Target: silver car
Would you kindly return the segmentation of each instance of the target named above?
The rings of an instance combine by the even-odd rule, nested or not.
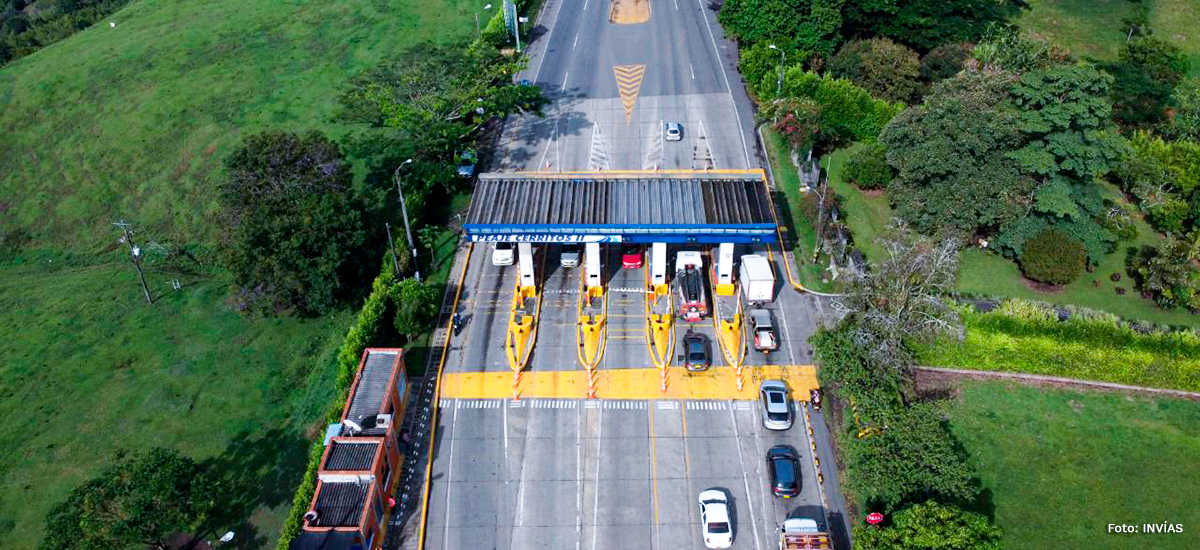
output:
[[[682,126],[678,123],[674,122],[666,123],[666,141],[678,141],[682,140]]]
[[[789,405],[788,390],[785,384],[779,380],[764,380],[760,386],[760,394],[762,409],[763,427],[770,430],[788,430],[792,424],[792,414]]]
[[[574,268],[579,266],[580,262],[580,248],[575,245],[567,245],[562,250],[560,256],[560,265],[564,268]]]

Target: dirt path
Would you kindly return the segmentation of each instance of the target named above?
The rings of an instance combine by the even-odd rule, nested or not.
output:
[[[1081,380],[1059,377],[1007,372],[981,371],[960,369],[927,367],[915,367],[914,380],[919,392],[923,392],[943,388],[950,382],[963,379],[994,380],[1008,380],[1028,385],[1076,389],[1087,389],[1166,396],[1200,401],[1200,392],[1192,392],[1168,389],[1151,388],[1096,381]]]

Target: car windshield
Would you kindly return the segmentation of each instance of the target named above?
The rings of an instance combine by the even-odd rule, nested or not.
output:
[[[706,359],[704,347],[702,342],[698,340],[691,340],[688,344],[689,356],[692,361],[702,361]]]
[[[636,247],[628,246],[623,248],[623,254],[628,256],[635,255],[639,255],[639,251]]]
[[[709,522],[708,525],[708,532],[710,533],[719,534],[728,533],[730,529],[729,528],[729,524],[724,522]]]
[[[768,412],[767,416],[769,420],[776,421],[782,421],[787,420],[788,414],[784,412]]]
[[[495,245],[497,250],[511,250],[513,247],[513,243],[507,242],[499,242]]]

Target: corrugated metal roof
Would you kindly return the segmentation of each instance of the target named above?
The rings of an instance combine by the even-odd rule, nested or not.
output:
[[[748,175],[628,176],[600,177],[596,175],[579,177],[559,174],[482,174],[479,179],[466,220],[468,225],[624,225],[647,226],[663,225],[732,226],[774,223],[770,210],[770,199],[762,179]]]
[[[318,514],[318,519],[310,525],[318,527],[328,527],[357,526],[361,519],[362,510],[370,487],[370,483],[344,482],[322,483],[314,508]]]
[[[355,471],[370,470],[379,445],[379,441],[354,442],[332,441],[332,446],[323,469],[334,471]]]
[[[363,417],[378,414],[388,389],[387,385],[392,373],[398,352],[390,351],[385,352],[371,351],[368,355],[346,415],[348,419],[356,421]],[[366,435],[380,430],[365,430]]]

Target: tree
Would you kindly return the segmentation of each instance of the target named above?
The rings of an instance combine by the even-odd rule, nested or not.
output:
[[[772,128],[787,140],[793,149],[802,152],[814,147],[819,143],[827,145],[844,143],[846,138],[831,131],[824,119],[822,107],[816,101],[805,98],[798,99],[778,99],[763,105],[763,115],[772,122]]]
[[[964,336],[961,320],[947,298],[956,286],[960,241],[951,238],[937,242],[914,233],[901,220],[894,220],[880,240],[885,253],[884,259],[867,273],[853,276],[844,295],[833,301],[834,309],[842,319],[852,318],[856,324],[856,341],[881,365],[886,365],[907,375],[913,360],[904,342],[922,341],[928,342],[941,335],[960,339]]]
[[[892,411],[903,406],[902,393],[905,382],[905,373],[901,370],[878,361],[859,343],[859,327],[850,319],[842,322],[834,329],[819,328],[810,340],[816,361],[820,366],[817,372],[823,391],[830,391],[851,403],[854,424],[859,428],[882,428]]]
[[[1200,77],[1194,77],[1184,80],[1174,91],[1171,102],[1172,114],[1170,119],[1160,127],[1162,133],[1175,139],[1184,139],[1194,141],[1200,141]]]
[[[1059,230],[1049,228],[1039,233],[1024,244],[1020,257],[1020,267],[1027,278],[1049,284],[1064,284],[1074,281],[1083,270],[1087,259],[1086,250],[1081,241]]]
[[[166,549],[166,538],[178,533],[191,534],[205,522],[216,506],[215,482],[191,459],[169,449],[153,448],[144,452],[131,455],[119,451],[114,461],[101,475],[75,488],[67,499],[53,508],[47,517],[46,535],[40,546],[40,550],[93,550],[144,547]]]
[[[969,43],[952,43],[941,45],[931,50],[921,58],[920,69],[922,78],[929,82],[934,82],[952,77],[960,72],[964,67],[967,61],[972,58],[973,45]]]
[[[1153,37],[1142,37],[1124,43],[1119,53],[1119,61],[1101,66],[1115,77],[1111,95],[1115,118],[1124,125],[1137,127],[1155,124],[1164,120],[1166,107],[1175,87],[1180,84],[1191,67],[1187,56],[1176,46]]]
[[[906,502],[934,497],[948,502],[970,502],[979,492],[969,463],[946,425],[942,412],[930,403],[918,403],[907,407],[895,408],[886,421],[886,429],[868,437],[844,436],[842,441],[850,490],[867,506],[891,510]]]
[[[871,92],[874,97],[895,102],[910,103],[918,96],[920,89],[920,62],[916,52],[885,37],[847,42],[830,60],[826,69],[836,77],[848,79]]]
[[[1028,4],[1023,0],[858,0],[845,2],[845,32],[847,36],[885,36],[923,51],[928,51],[943,44],[958,42],[973,42],[982,37],[990,25],[1001,23],[1019,14]]]
[[[761,42],[775,43],[790,50],[806,50],[831,55],[841,41],[840,29],[843,23],[841,10],[844,0],[727,0],[718,13],[718,19],[728,35],[745,44],[752,45]]]
[[[895,172],[887,162],[886,153],[886,145],[877,142],[864,145],[854,152],[847,161],[843,173],[843,178],[863,189],[879,189],[885,187],[895,176]]]
[[[221,186],[220,198],[227,228],[222,247],[223,262],[232,273],[239,292],[236,298],[241,308],[270,313],[292,309],[304,314],[323,314],[333,307],[346,290],[343,282],[358,275],[355,255],[366,240],[359,209],[349,194],[350,166],[342,160],[340,149],[334,142],[316,132],[304,134],[266,132],[250,136],[225,161],[227,176]]]
[[[1001,529],[991,524],[985,515],[964,510],[956,506],[943,504],[931,500],[904,508],[892,515],[889,523],[878,527],[858,525],[854,527],[854,540],[857,547],[863,550],[1000,550]]]
[[[887,160],[898,173],[888,187],[888,197],[899,216],[924,234],[953,235],[965,240],[977,232],[991,232],[1012,222],[1026,213],[1031,205],[1036,181],[1023,172],[1007,155],[1023,144],[1018,110],[1007,100],[1015,76],[1004,72],[965,71],[956,77],[936,83],[921,105],[908,108],[885,127],[879,138],[887,147]]]
[[[867,90],[845,79],[835,78],[827,74],[819,75],[805,70],[800,66],[790,66],[785,71],[783,86],[785,99],[810,99],[820,106],[824,134],[838,140],[875,141],[886,124],[904,109],[903,104],[872,98]]]
[[[1021,33],[1017,28],[1005,25],[995,24],[989,26],[983,36],[973,49],[973,55],[981,67],[1010,71],[1018,74],[1059,64],[1068,63],[1073,60],[1069,52],[1054,45],[1041,37],[1027,33]]]
[[[1154,299],[1162,308],[1184,308],[1194,311],[1200,310],[1200,257],[1200,232],[1194,232],[1186,236],[1168,235],[1167,240],[1155,247],[1144,246],[1140,249],[1132,249],[1126,260],[1127,271],[1133,276],[1138,288],[1146,295]]]
[[[1200,143],[1183,140],[1168,142],[1145,131],[1140,130],[1134,132],[1128,141],[1130,152],[1116,167],[1114,175],[1122,190],[1134,196],[1141,207],[1148,215],[1148,221],[1157,229],[1169,232],[1182,232],[1200,224],[1200,216],[1193,212],[1192,204],[1200,199]]]
[[[436,287],[409,278],[400,282],[393,287],[391,295],[396,307],[395,326],[398,332],[410,340],[431,328],[437,318],[439,310],[439,293]]]

